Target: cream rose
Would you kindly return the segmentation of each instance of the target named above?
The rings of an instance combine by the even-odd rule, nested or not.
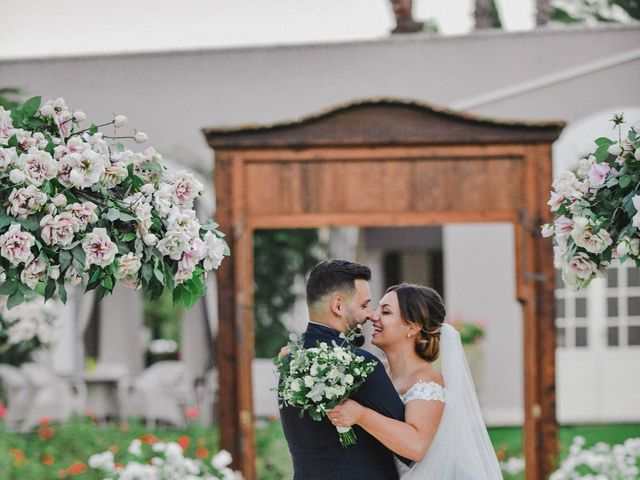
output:
[[[217,269],[221,264],[227,248],[226,243],[212,232],[207,232],[204,237],[204,242],[207,248],[207,253],[203,260],[203,267],[207,270]]]
[[[33,289],[37,286],[37,284],[47,278],[47,267],[45,263],[41,258],[37,258],[28,263],[26,267],[22,270],[21,275],[21,281],[30,288]]]
[[[567,268],[569,271],[575,274],[577,278],[585,280],[591,278],[592,275],[596,273],[597,269],[597,265],[593,262],[587,254],[583,252],[578,252],[568,261]]]
[[[158,250],[164,255],[169,257],[174,260],[180,260],[183,253],[188,247],[190,238],[184,232],[176,231],[169,231],[164,238],[159,241],[157,245]]]
[[[39,150],[37,151],[33,151],[21,156],[19,161],[27,181],[37,186],[41,186],[45,180],[49,180],[55,178],[58,172],[58,164],[48,152]]]
[[[7,209],[7,213],[18,218],[26,218],[30,215],[39,212],[46,203],[48,198],[46,194],[38,189],[35,185],[27,185],[29,186],[18,189],[14,188],[8,198],[10,205]]]

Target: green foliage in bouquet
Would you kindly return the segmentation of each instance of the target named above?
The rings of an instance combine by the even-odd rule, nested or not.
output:
[[[194,211],[194,201],[202,193],[203,185],[189,172],[167,173],[161,157],[152,147],[138,153],[125,148],[123,141],[147,142],[147,134],[139,131],[126,135],[118,135],[118,130],[127,124],[126,116],[118,115],[108,122],[81,128],[87,116],[81,111],[71,111],[62,98],[42,104],[40,97],[34,97],[9,112],[0,106],[0,294],[8,297],[7,308],[14,307],[36,293],[48,299],[56,295],[65,303],[68,287],[82,283],[87,291],[96,288],[99,299],[111,292],[117,283],[133,288],[141,288],[150,299],[158,298],[165,289],[172,292],[174,303],[189,307],[204,294],[206,273],[217,268],[229,251],[214,221],[199,222]],[[103,127],[114,127],[113,135],[104,134]]]
[[[637,126],[631,127],[623,138],[621,126],[624,122],[623,115],[615,115],[612,120],[614,127],[618,129],[618,139],[602,137],[595,140],[596,147],[592,154],[581,160],[575,170],[562,172],[554,181],[550,199],[548,203],[554,215],[554,223],[542,225],[542,235],[548,237],[553,236],[555,260],[555,266],[562,271],[562,278],[569,288],[583,288],[598,276],[603,276],[614,260],[623,263],[629,258],[640,266],[640,138]]]

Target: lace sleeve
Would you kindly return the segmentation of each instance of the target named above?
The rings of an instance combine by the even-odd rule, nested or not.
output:
[[[411,387],[405,394],[400,397],[405,404],[410,401],[417,400],[433,400],[445,403],[445,396],[443,387],[435,382],[428,382],[420,380]]]

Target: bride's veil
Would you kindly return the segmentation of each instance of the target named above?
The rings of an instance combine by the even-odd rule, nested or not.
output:
[[[445,388],[445,407],[438,431],[424,459],[415,465],[403,476],[401,480],[424,480],[428,479],[449,480],[491,480],[502,479],[501,471],[484,423],[467,361],[462,346],[459,333],[450,324],[442,324],[440,349],[441,365]]]

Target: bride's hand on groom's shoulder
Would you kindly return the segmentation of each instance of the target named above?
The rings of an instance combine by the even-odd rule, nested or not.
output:
[[[334,426],[349,427],[358,423],[364,411],[364,407],[354,400],[347,399],[337,406],[328,412],[328,417]]]

